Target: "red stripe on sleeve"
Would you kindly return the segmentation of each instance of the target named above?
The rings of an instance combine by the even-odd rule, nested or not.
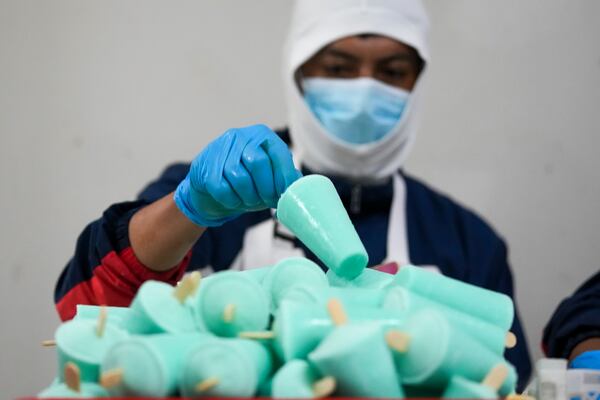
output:
[[[93,269],[93,275],[91,279],[81,282],[72,288],[56,305],[61,320],[65,321],[74,318],[77,304],[121,306],[129,306],[139,287],[147,280],[157,280],[169,283],[173,285],[181,279],[189,263],[191,256],[191,250],[178,265],[168,271],[156,272],[149,269],[140,262],[135,255],[130,246],[118,253],[112,251],[105,256],[97,267]]]

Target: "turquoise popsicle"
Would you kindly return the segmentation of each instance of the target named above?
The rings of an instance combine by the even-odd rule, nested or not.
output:
[[[241,331],[258,331],[263,330],[268,326],[270,313],[268,297],[262,286],[248,276],[232,271],[217,272],[204,280],[193,303],[195,317],[202,320],[208,330],[218,336],[227,337],[236,337]]]
[[[98,321],[90,319],[80,319],[66,322],[60,325],[55,334],[55,339],[57,348],[59,380],[64,382],[64,367],[68,362],[72,362],[78,366],[80,371],[81,380],[88,382],[97,382],[98,380],[101,360],[106,352],[114,343],[127,337],[127,333],[111,324],[106,324],[102,329],[102,334],[98,336]]]
[[[90,305],[86,305],[78,304],[76,307],[76,314],[74,319],[96,319],[99,317],[101,308],[105,308],[107,313],[108,323],[121,327],[122,325],[122,321],[130,316],[131,310],[127,307],[101,306]]]
[[[273,377],[271,394],[273,398],[286,399],[305,399],[321,397],[330,397],[335,388],[335,381],[331,377],[328,382],[320,380],[319,374],[304,360],[292,360],[279,369]],[[320,382],[327,383],[326,388],[319,384]]]
[[[427,299],[404,288],[399,286],[388,288],[383,301],[383,308],[390,310],[396,310],[403,315],[410,315],[417,311],[430,308],[435,309],[443,314],[454,327],[468,333],[468,335],[477,340],[498,355],[504,355],[507,334],[508,333],[497,326],[479,318],[461,312],[437,302]]]
[[[75,364],[69,361],[65,366],[62,372],[66,382],[60,382],[58,378],[53,381],[50,386],[38,394],[37,398],[88,398],[107,397],[108,393],[106,390],[96,383],[81,382],[81,373],[79,367]]]
[[[435,309],[425,309],[414,313],[407,319],[402,331],[408,334],[410,338],[409,346],[406,352],[393,352],[396,367],[399,375],[404,383],[441,388],[447,384],[453,375],[459,375],[475,381],[482,381],[490,369],[500,363],[505,363],[504,359],[458,329],[453,328],[446,318]],[[516,381],[516,376],[513,370],[509,377],[504,383],[500,391],[501,394],[513,392]]]
[[[369,268],[365,268],[360,275],[353,279],[346,279],[337,275],[334,271],[330,270],[326,273],[329,283],[332,287],[350,287],[361,288],[384,289],[391,285],[394,279],[394,275],[379,271]]]
[[[299,303],[294,301],[283,300],[276,314],[273,329],[275,333],[275,349],[280,358],[285,361],[304,358],[335,328],[325,306]],[[395,314],[391,313],[386,310],[368,307],[355,306],[347,309],[349,319],[356,322],[373,321],[387,329],[403,327],[403,319]]]
[[[325,291],[329,286],[327,279],[325,274],[319,266],[313,262],[305,258],[297,257],[291,257],[281,261],[271,268],[264,277],[262,284],[266,292],[270,295],[271,311],[274,312],[278,307],[281,300],[291,288],[301,286],[306,287],[319,292]]]
[[[132,336],[113,345],[106,354],[102,363],[102,375],[103,381],[107,374],[116,372],[120,374],[119,382],[108,390],[112,396],[135,396],[164,397],[174,395],[177,389],[182,371],[183,363],[188,352],[201,343],[216,340],[212,335],[201,333],[189,333],[185,334],[157,334],[145,336]]]
[[[266,382],[272,369],[272,361],[269,353],[263,345],[253,341],[242,339],[221,338],[214,341],[201,344],[192,349],[186,358],[181,377],[180,386],[180,393],[186,397],[212,396],[217,397],[251,397],[255,395],[259,386]]]
[[[514,308],[513,303],[509,296],[479,287],[413,266],[407,265],[402,267],[394,277],[394,283],[432,300],[439,302],[457,310],[478,317],[498,326],[507,332],[512,324],[514,316]]]
[[[285,361],[296,359],[305,358],[333,328],[331,320],[324,308],[317,306],[312,306],[288,300],[283,300],[275,316],[273,327],[275,334],[275,350],[281,359]]]
[[[156,281],[146,281],[139,289],[130,306],[131,312],[122,322],[124,328],[130,332],[135,334],[180,333],[186,333],[196,331],[197,328],[194,322],[191,309],[179,300],[175,295],[175,288],[167,283]]]
[[[319,175],[309,175],[301,178],[288,187],[279,199],[276,213],[278,220],[294,233],[327,267],[335,271],[339,276],[349,279],[356,278],[366,266],[368,261],[368,255],[342,203],[332,182],[326,177]]]
[[[399,398],[404,396],[398,377],[394,368],[394,363],[389,349],[386,344],[382,327],[377,322],[349,324],[336,327],[319,345],[308,357],[310,361],[322,375],[335,377],[337,387],[336,392],[343,396],[386,398]]]

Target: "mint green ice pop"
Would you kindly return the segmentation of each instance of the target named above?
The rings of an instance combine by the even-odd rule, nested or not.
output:
[[[197,295],[193,300],[194,316],[201,320],[208,330],[217,336],[228,337],[237,337],[241,331],[258,331],[263,330],[268,326],[270,313],[268,297],[262,286],[249,276],[233,271],[222,271],[214,274],[203,280]]]
[[[86,382],[81,384],[81,387],[79,391],[73,390],[63,383],[48,387],[37,395],[37,398],[64,399],[65,398],[95,398],[108,397],[109,395],[107,391],[100,385],[93,383]]]
[[[384,339],[384,332],[380,324],[376,322],[350,323],[336,327],[307,358],[323,376],[333,376],[336,381],[336,392],[343,396],[385,398],[402,398],[404,394],[396,373],[391,353]]]
[[[123,327],[131,333],[137,334],[178,333],[192,332],[197,330],[193,317],[191,308],[185,304],[185,298],[178,297],[178,289],[164,282],[150,280],[144,283],[139,289],[130,306],[131,313],[122,320]]]
[[[507,332],[511,328],[514,316],[514,307],[511,298],[507,295],[479,287],[410,265],[404,265],[394,277],[394,283],[419,294],[424,297],[431,299],[462,312],[478,317],[496,325]]]
[[[91,398],[108,397],[108,392],[102,387],[96,383],[86,382],[81,382],[80,368],[75,364],[70,362],[64,365],[63,375],[65,378],[65,382],[61,382],[57,379],[47,388],[38,394],[36,398],[53,398],[57,399],[72,398]]]
[[[102,308],[105,308],[107,313],[108,323],[121,327],[123,321],[131,315],[131,310],[127,307],[104,306],[88,305],[78,304],[76,307],[76,316],[72,319],[97,319],[99,316]]]
[[[101,382],[108,387],[111,395],[116,397],[129,396],[165,397],[174,395],[177,390],[186,355],[195,347],[202,343],[216,340],[214,336],[204,333],[169,334],[164,333],[144,336],[133,336],[117,343],[110,348],[103,359]]]
[[[325,337],[332,332],[335,327],[325,305],[306,304],[288,300],[283,300],[277,312],[273,325],[275,340],[275,350],[281,359],[285,361],[304,358],[313,350],[314,350]],[[369,307],[356,306],[347,308],[348,319],[355,322],[376,322],[387,329],[396,329],[403,326],[403,319],[386,310]]]
[[[506,347],[507,337],[508,333],[497,326],[485,320],[475,317],[426,298],[410,291],[400,286],[396,286],[388,289],[383,300],[383,307],[391,311],[395,310],[404,315],[410,315],[417,311],[425,309],[435,309],[443,314],[454,327],[468,333],[468,335],[477,340],[498,355],[503,355]]]
[[[409,339],[407,350],[399,351],[393,351],[395,363],[399,375],[405,384],[422,385],[439,388],[444,387],[453,375],[459,375],[475,381],[482,381],[490,369],[500,363],[506,363],[501,355],[495,354],[476,340],[451,325],[447,318],[434,309],[423,309],[412,314],[401,329],[402,334],[406,334]],[[516,376],[513,371],[503,384],[500,390],[501,394],[507,394],[513,392],[516,381]],[[394,331],[388,331],[385,338],[389,340]]]
[[[64,369],[68,362],[72,362],[79,368],[81,380],[88,382],[97,382],[98,380],[101,361],[108,349],[115,343],[127,337],[128,333],[111,324],[106,322],[106,316],[102,316],[97,319],[81,319],[68,321],[60,325],[55,334],[55,340],[57,348],[59,380],[64,382]]]
[[[352,279],[359,275],[366,266],[368,261],[368,255],[346,211],[332,182],[327,178],[321,175],[308,175],[299,179],[287,188],[278,201],[276,215],[278,220],[292,232],[329,268],[335,271],[337,275],[348,279]]]
[[[274,346],[277,353],[282,360],[287,361],[294,359],[305,358],[333,328],[331,320],[324,307],[299,303],[294,301],[284,300],[277,311],[273,325],[273,329],[275,333],[275,341]]]
[[[203,343],[193,348],[186,357],[180,380],[180,393],[185,397],[198,397],[202,396],[223,397],[253,397],[258,389],[269,377],[272,367],[272,361],[269,351],[261,344],[247,339],[220,338],[210,342]]]
[[[336,386],[336,382],[334,378],[330,377],[321,378],[317,372],[304,360],[295,359],[288,362],[276,372],[273,378],[271,394],[273,398],[286,399],[306,399],[326,397],[330,397],[333,393]]]
[[[278,307],[280,302],[289,290],[295,287],[302,286],[309,288],[318,292],[322,292],[329,288],[328,282],[324,272],[319,266],[307,258],[297,257],[291,257],[281,261],[271,268],[264,277],[262,284],[266,291],[270,296],[271,312],[275,312]]]

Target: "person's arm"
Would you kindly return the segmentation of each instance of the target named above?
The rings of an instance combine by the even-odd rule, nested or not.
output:
[[[179,264],[206,229],[191,222],[177,207],[173,198],[173,192],[136,212],[129,223],[129,236],[132,248],[138,260],[148,268],[155,271],[166,271]]]
[[[275,207],[278,199],[285,189],[300,176],[294,165],[288,148],[276,134],[264,125],[257,125],[244,128],[230,130],[209,144],[194,160],[187,175],[172,195],[168,195],[139,211],[133,216],[129,228],[130,241],[137,258],[150,269],[156,271],[168,270],[181,261],[207,227],[219,226],[234,219],[245,212]]]
[[[133,202],[118,203],[108,208],[99,219],[89,224],[79,236],[73,256],[62,271],[55,288],[54,297],[56,308],[61,319],[66,320],[73,318],[78,304],[128,306],[142,283],[148,279],[158,280],[174,284],[180,279],[188,265],[190,257],[186,256],[172,268],[163,272],[155,272],[149,269],[138,260],[129,242],[128,227],[132,216],[149,203],[146,199]]]
[[[552,317],[544,329],[543,346],[547,356],[567,358],[571,361],[587,352],[600,351],[600,272],[597,272],[569,297],[562,301],[555,311]]]
[[[184,272],[189,262],[193,245],[208,227],[216,227],[234,219],[245,212],[274,207],[283,191],[301,175],[294,167],[290,152],[285,143],[272,131],[263,124],[230,130],[209,144],[194,160],[185,179],[175,182],[175,193],[165,194],[173,191],[173,182],[159,184],[161,195],[149,199],[144,196],[136,203],[123,203],[113,206],[98,220],[89,225],[79,238],[75,254],[60,277],[55,290],[56,307],[62,319],[73,318],[77,304],[99,304],[127,306],[143,282],[150,279],[165,281],[174,284]]]
[[[597,337],[587,339],[582,341],[575,346],[571,352],[569,356],[569,361],[573,360],[582,354],[591,351],[596,351],[600,350],[600,332]],[[600,307],[597,311],[600,312]]]

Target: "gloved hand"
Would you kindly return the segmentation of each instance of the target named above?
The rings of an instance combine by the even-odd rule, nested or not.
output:
[[[193,160],[189,173],[177,188],[174,199],[179,209],[195,224],[206,227],[219,226],[245,212],[275,207],[280,196],[288,186],[300,177],[301,173],[295,169],[290,151],[285,143],[270,129],[263,125],[255,125],[247,127],[229,130],[212,142]]]
[[[592,351],[587,351],[581,354],[571,361],[570,368],[579,369],[591,369],[600,370],[600,350],[590,350]]]

